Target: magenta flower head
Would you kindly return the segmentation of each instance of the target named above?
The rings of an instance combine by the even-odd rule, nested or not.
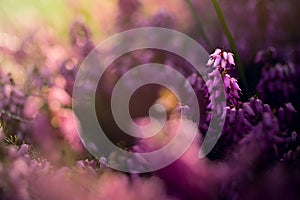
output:
[[[208,61],[207,65],[210,66],[211,66],[225,70],[229,69],[233,66],[235,66],[234,57],[233,59],[233,54],[230,52],[222,51],[222,50],[217,48],[214,53],[210,55],[210,59]]]

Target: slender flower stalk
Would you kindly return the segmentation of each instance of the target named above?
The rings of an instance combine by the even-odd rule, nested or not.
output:
[[[184,0],[185,2],[188,6],[190,10],[192,15],[193,15],[193,17],[196,21],[197,26],[201,35],[210,49],[212,47],[212,45],[205,32],[202,24],[196,10],[195,9],[193,5],[190,0]]]
[[[212,0],[213,5],[217,14],[222,27],[225,34],[228,40],[230,47],[235,55],[235,57],[239,74],[244,85],[247,89],[247,83],[245,75],[243,66],[240,59],[236,46],[231,33],[228,27],[224,17],[223,13],[217,0]]]

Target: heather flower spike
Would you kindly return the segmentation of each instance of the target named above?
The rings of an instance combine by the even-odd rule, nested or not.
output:
[[[226,74],[227,70],[231,69],[235,64],[233,54],[229,52],[223,51],[222,50],[217,48],[214,53],[211,54],[207,64],[208,66],[212,66],[216,68],[214,71],[209,74],[210,78],[211,79],[215,81],[216,79],[213,77],[219,74],[222,76],[223,83],[226,95],[226,98],[230,106],[231,105],[237,106],[239,97],[239,93],[241,90],[238,84],[236,79],[232,77],[228,74]]]

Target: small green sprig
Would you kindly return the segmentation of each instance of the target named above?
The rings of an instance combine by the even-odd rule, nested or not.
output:
[[[212,49],[212,45],[209,39],[204,30],[203,26],[199,17],[196,10],[195,9],[193,5],[190,0],[184,0],[185,2],[188,6],[194,19],[195,19],[197,27],[199,31],[199,32],[204,40],[210,49],[211,47]]]
[[[10,136],[5,136],[3,140],[8,144],[13,145],[17,145],[18,141],[18,136],[16,135],[8,135]]]

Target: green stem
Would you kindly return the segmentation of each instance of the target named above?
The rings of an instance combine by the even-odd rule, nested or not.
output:
[[[234,40],[230,31],[225,20],[223,13],[217,0],[212,0],[213,5],[217,14],[222,27],[225,34],[228,40],[230,47],[235,55],[235,58],[239,74],[243,83],[246,88],[248,88],[246,79],[243,66],[238,53]]]
[[[203,30],[203,26],[199,17],[196,10],[190,0],[184,0],[188,6],[194,19],[195,19],[197,26],[201,35],[208,46],[209,49],[210,47],[211,49],[212,45],[210,41],[205,33],[204,28]]]

